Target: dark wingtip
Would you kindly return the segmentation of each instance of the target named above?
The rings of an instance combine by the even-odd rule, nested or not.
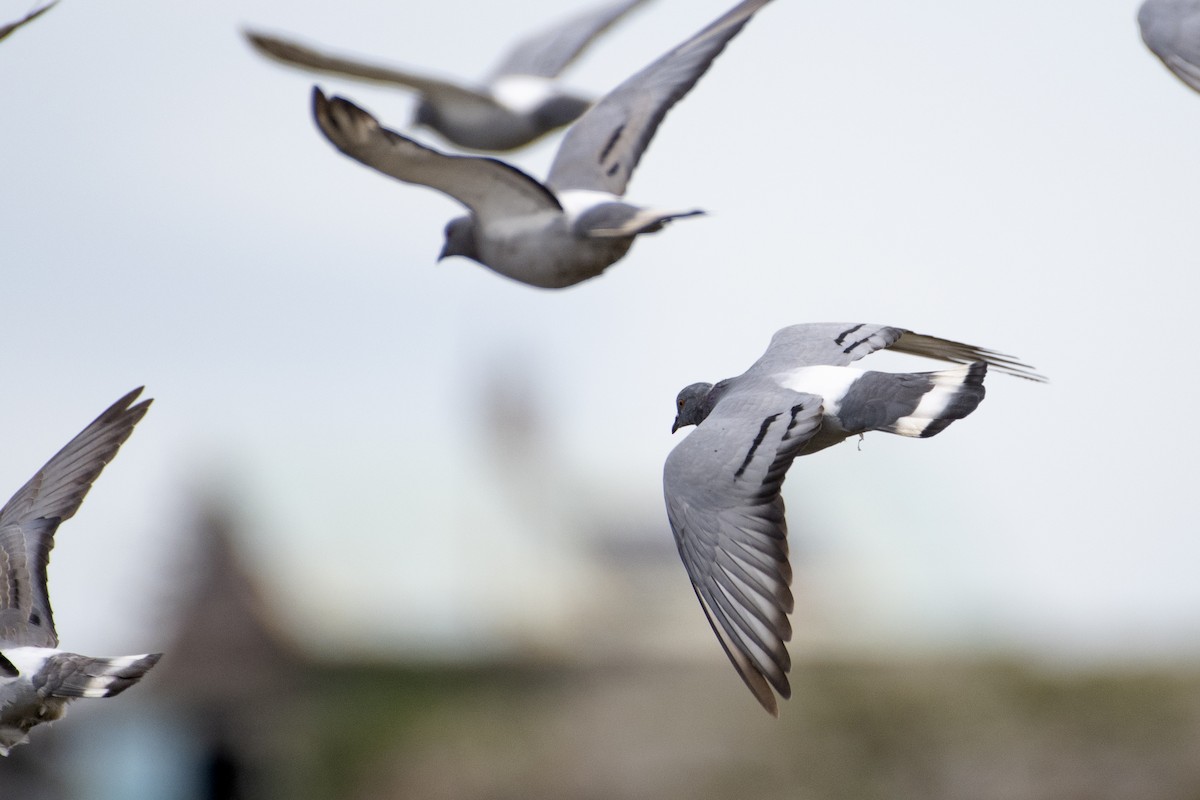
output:
[[[145,386],[140,386],[128,392],[111,405],[98,419],[103,420],[109,420],[128,415],[133,420],[132,424],[136,424],[145,414],[152,403],[154,398],[148,398],[134,405],[134,403],[144,390]]]
[[[268,34],[262,33],[249,29],[243,29],[242,34],[248,42],[258,53],[273,60],[287,64],[293,62],[296,57],[295,53],[298,48],[290,43]]]
[[[163,653],[152,653],[143,656],[117,673],[111,675],[111,682],[103,697],[112,697],[120,694],[143,679],[148,672],[158,663]]]
[[[319,129],[328,136],[325,129],[333,124],[333,119],[330,113],[330,99],[324,94],[319,85],[314,84],[312,89],[311,98],[311,111]]]
[[[751,686],[751,690],[756,698],[767,713],[775,719],[779,719],[780,711],[778,701],[775,695],[767,688],[763,694],[757,691]]]

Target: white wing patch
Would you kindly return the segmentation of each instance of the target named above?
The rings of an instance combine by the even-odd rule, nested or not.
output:
[[[507,75],[498,79],[490,88],[492,97],[501,105],[515,112],[522,114],[534,111],[544,102],[557,94],[554,81],[545,77],[529,75]]]
[[[863,370],[840,366],[819,365],[798,368],[790,371],[777,374],[774,379],[783,387],[797,392],[813,394],[822,398],[825,416],[836,417],[840,408],[840,402],[854,382],[863,374]]]
[[[48,658],[63,651],[56,649],[26,646],[4,649],[4,655],[23,677],[31,676],[40,670]]]
[[[584,213],[593,208],[602,204],[623,201],[619,196],[606,192],[593,190],[571,189],[557,194],[558,199],[564,210],[569,222],[572,222]]]

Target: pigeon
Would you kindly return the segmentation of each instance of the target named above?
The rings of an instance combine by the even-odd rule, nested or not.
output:
[[[1200,0],[1148,0],[1139,8],[1138,21],[1142,37],[1146,45],[1177,77],[1194,90],[1200,91]]]
[[[341,97],[328,98],[314,87],[313,110],[317,125],[337,150],[391,177],[439,190],[465,205],[471,214],[451,220],[445,228],[445,243],[438,260],[457,255],[467,257],[511,279],[541,288],[564,288],[593,277],[625,255],[638,235],[660,230],[668,221],[704,213],[698,210],[672,211],[637,206],[620,200],[635,167],[666,112],[691,89],[723,48],[768,0],[744,0],[722,17],[615,88],[569,127],[544,184],[497,159],[440,153],[379,125],[371,115]]]
[[[33,726],[62,718],[70,701],[79,697],[111,697],[136,684],[161,657],[159,653],[110,658],[94,658],[57,649],[58,641],[47,590],[47,567],[57,527],[76,512],[93,483],[147,411],[151,400],[132,405],[142,391],[140,387],[121,398],[73,439],[0,509],[0,755],[7,755],[12,747],[25,742]]]
[[[419,93],[414,123],[431,128],[458,146],[480,151],[507,151],[520,148],[577,119],[591,104],[591,100],[559,89],[553,80],[595,39],[646,0],[623,0],[587,10],[517,43],[481,86],[472,87],[399,69],[383,67],[324,53],[275,37],[249,31],[244,35],[259,52],[289,65],[407,87]]]
[[[32,12],[31,12],[21,19],[11,23],[0,25],[0,40],[2,40],[27,23],[38,17],[57,4],[56,0]]]
[[[911,437],[930,437],[974,411],[984,396],[983,381],[988,368],[1036,381],[1046,380],[1025,364],[993,351],[892,327],[863,324],[826,323],[793,325],[777,331],[764,355],[738,378],[689,385],[678,394],[673,433],[684,426],[698,426],[667,457],[664,469],[664,493],[668,518],[681,557],[704,612],[731,662],[764,709],[778,717],[777,694],[790,697],[790,658],[785,645],[792,635],[788,617],[793,605],[782,483],[793,460],[868,431],[885,431]],[[851,368],[852,361],[884,348],[962,365],[938,372],[888,373]]]

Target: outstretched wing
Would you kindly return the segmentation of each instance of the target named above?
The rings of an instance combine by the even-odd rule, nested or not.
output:
[[[528,75],[552,78],[557,76],[594,40],[624,16],[647,0],[622,0],[585,11],[517,42],[491,74],[489,83],[507,75]]]
[[[744,0],[738,6],[615,88],[580,117],[568,130],[553,163],[546,183],[556,192],[572,189],[600,191],[619,196],[624,194],[631,174],[668,110],[687,94],[727,44],[768,0]]]
[[[1139,10],[1138,20],[1143,40],[1149,49],[1158,56],[1171,71],[1193,90],[1200,91],[1200,3],[1195,0],[1147,0]]]
[[[368,112],[340,97],[326,98],[319,88],[313,87],[313,113],[318,126],[327,139],[340,151],[363,164],[393,178],[435,189],[460,202],[478,216],[498,219],[546,211],[561,211],[561,206],[557,199],[544,185],[507,163],[489,157],[449,155],[418,144],[411,139],[381,126]]]
[[[723,397],[708,417],[669,454],[664,469],[664,492],[669,519],[682,560],[709,622],[738,673],[762,705],[775,716],[779,713],[773,689],[785,698],[790,696],[790,660],[785,644],[792,636],[788,616],[793,606],[786,523],[780,489],[786,473],[799,450],[815,434],[821,423],[821,398],[774,387],[770,391],[739,392]]]
[[[252,31],[245,31],[244,35],[253,47],[264,55],[286,65],[329,74],[406,87],[424,96],[438,100],[452,101],[460,105],[477,105],[499,110],[499,106],[489,93],[449,81],[393,67],[386,67],[319,51],[292,41]]]
[[[788,326],[776,332],[763,356],[751,367],[747,374],[770,374],[802,367],[820,365],[845,366],[877,350],[886,349],[953,363],[968,364],[984,361],[993,369],[1018,377],[1038,381],[1046,381],[1029,366],[1010,356],[987,349],[950,340],[919,334],[900,328],[862,323],[812,323]]]
[[[47,588],[47,568],[55,532],[60,524],[74,515],[94,482],[147,411],[151,400],[132,405],[143,389],[139,388],[121,398],[68,443],[19,490],[0,511],[0,640],[15,644],[51,647],[58,645]]]
[[[47,5],[28,14],[22,19],[9,23],[0,26],[0,40],[2,40],[19,28],[43,14],[56,4],[57,0]]]

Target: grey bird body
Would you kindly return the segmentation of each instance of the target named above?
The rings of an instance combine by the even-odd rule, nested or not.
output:
[[[438,260],[455,255],[467,257],[506,277],[540,288],[563,288],[593,277],[626,254],[632,244],[633,237],[593,237],[576,235],[574,220],[564,212],[554,210],[480,224],[468,217],[455,218],[447,227],[447,241]],[[570,258],[562,257],[565,252],[572,254]]]
[[[590,100],[559,89],[554,80],[597,37],[646,0],[620,0],[579,13],[516,43],[509,53],[481,85],[472,86],[406,69],[380,66],[345,57],[328,54],[291,41],[259,33],[245,33],[252,45],[265,55],[283,63],[325,73],[348,76],[408,88],[420,95],[414,123],[433,129],[455,145],[482,151],[508,151],[525,145],[577,119],[591,104]]]
[[[1144,43],[1176,76],[1193,90],[1200,91],[1200,0],[1147,0],[1139,9],[1138,22]]]
[[[697,210],[663,210],[627,203],[622,199],[633,170],[669,108],[691,89],[723,48],[768,0],[746,0],[613,90],[588,111],[567,132],[544,184],[512,166],[492,158],[444,154],[381,126],[374,117],[341,97],[327,98],[318,88],[313,91],[313,111],[318,127],[337,149],[354,159],[395,179],[436,189],[463,204],[470,213],[448,223],[441,258],[456,255],[467,257],[511,279],[542,288],[563,288],[595,276],[625,255],[638,235],[657,231],[671,220],[703,213]]]
[[[67,444],[0,510],[0,755],[6,755],[13,746],[24,742],[32,726],[62,717],[68,702],[77,697],[111,697],[136,682],[160,659],[160,653],[111,658],[94,658],[59,650],[48,594],[47,568],[56,530],[61,523],[75,514],[95,479],[114,456],[149,407],[149,400],[133,405],[141,389],[125,395]]]
[[[793,460],[868,431],[878,430],[914,437],[929,437],[972,412],[984,398],[983,380],[988,367],[1031,380],[1045,380],[1022,363],[996,352],[886,326],[845,323],[794,325],[777,331],[764,355],[742,375],[713,384],[695,383],[679,392],[674,430],[691,424],[698,427],[668,455],[664,468],[664,494],[668,517],[681,556],[700,603],[731,662],[760,703],[772,714],[779,713],[775,693],[788,698],[790,660],[785,643],[790,639],[791,577],[781,485]],[[848,366],[860,357],[883,348],[961,364],[958,368],[926,373],[882,373]]]

